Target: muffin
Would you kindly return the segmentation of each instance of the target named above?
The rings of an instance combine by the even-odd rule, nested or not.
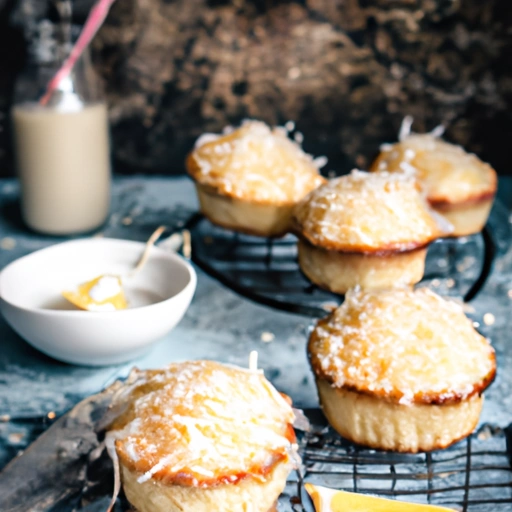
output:
[[[464,236],[480,232],[485,224],[490,212],[497,187],[497,178],[496,173],[491,166],[483,162],[476,155],[467,153],[463,148],[446,142],[432,134],[410,134],[394,145],[383,145],[381,152],[371,167],[372,171],[385,171],[393,172],[407,170],[415,172],[423,187],[430,205],[454,226],[453,236]]]
[[[194,149],[188,156],[186,162],[187,171],[195,182],[202,213],[213,223],[226,228],[253,235],[275,237],[284,235],[288,230],[294,205],[310,192],[325,181],[318,171],[323,159],[315,159],[303,152],[298,144],[289,139],[284,128],[277,127],[272,129],[262,122],[247,120],[238,129],[222,135],[205,134],[198,139]]]
[[[430,451],[446,447],[470,434],[477,424],[483,403],[482,393],[494,379],[496,368],[494,351],[486,339],[477,332],[458,304],[447,301],[427,289],[411,290],[397,290],[369,292],[352,291],[347,294],[345,302],[330,315],[318,322],[309,339],[308,350],[311,366],[315,375],[321,406],[330,424],[344,437],[354,442],[374,448],[404,452]]]
[[[293,218],[293,228],[299,239],[298,246],[299,265],[306,276],[317,285],[336,293],[343,293],[356,286],[366,289],[377,289],[416,284],[423,277],[427,245],[440,236],[445,236],[452,227],[430,209],[419,192],[414,178],[404,173],[370,173],[354,170],[351,174],[334,179],[310,193],[296,208]]]
[[[125,494],[132,505],[140,512],[179,512],[191,510],[195,512],[232,512],[239,511],[268,512],[282,491],[296,456],[295,434],[292,426],[294,415],[289,399],[277,392],[260,371],[252,371],[208,361],[196,361],[173,364],[164,369],[139,372],[124,386],[115,398],[112,407],[119,415],[110,426],[107,435],[108,443],[115,448]]]

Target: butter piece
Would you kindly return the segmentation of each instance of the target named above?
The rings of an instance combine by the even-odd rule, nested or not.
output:
[[[79,285],[76,291],[65,291],[61,294],[74,305],[83,310],[94,311],[110,311],[126,309],[128,305],[124,295],[121,280],[118,276],[106,275],[101,275],[91,280]]]

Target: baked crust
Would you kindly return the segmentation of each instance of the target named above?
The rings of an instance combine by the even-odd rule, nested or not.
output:
[[[450,236],[456,237],[472,235],[481,231],[484,227],[486,223],[493,205],[493,196],[487,199],[480,199],[476,201],[468,201],[464,203],[456,204],[439,203],[438,205],[433,206],[444,218],[453,225],[454,229]]]
[[[350,174],[332,180],[316,189],[297,205],[293,218],[293,231],[314,245],[330,250],[381,255],[414,250],[425,246],[434,240],[449,233],[452,228],[447,222],[429,209],[419,192],[417,183],[413,177],[396,173],[369,173],[355,170]]]
[[[459,402],[444,404],[419,404],[405,405],[389,402],[376,397],[343,388],[334,387],[324,379],[317,379],[317,386],[322,409],[329,422],[338,433],[348,440],[371,448],[413,453],[443,449],[457,442],[471,434],[478,422],[483,402],[483,396],[475,395]]]
[[[330,315],[319,321],[310,336],[308,350],[311,366],[316,376],[337,388],[355,392],[389,402],[403,405],[424,404],[454,404],[481,394],[493,381],[496,370],[495,352],[486,339],[477,332],[458,304],[447,301],[427,289],[412,290],[397,289],[386,291],[373,292],[351,291],[346,295],[345,302]]]
[[[427,249],[423,248],[404,252],[395,252],[388,254],[370,254],[335,251],[330,251],[313,245],[299,237],[298,246],[298,259],[300,268],[307,278],[319,286],[332,292],[342,294],[357,286],[364,290],[375,289],[384,289],[410,285],[411,286],[421,280],[423,276]]]
[[[293,209],[293,205],[278,205],[254,203],[220,194],[210,187],[196,183],[198,198],[200,203],[201,211],[212,223],[227,229],[255,236],[272,237],[282,237],[289,231]]]
[[[261,373],[209,361],[195,361],[172,364],[162,370],[152,370],[136,373],[114,400],[113,409],[121,412],[110,427],[107,435],[115,440],[115,448],[120,461],[127,469],[140,475],[139,484],[148,481],[206,489],[220,485],[233,485],[246,480],[264,482],[279,464],[290,466],[295,453],[294,414],[288,398],[278,393]]]
[[[181,512],[185,511],[202,512],[271,512],[276,510],[273,506],[273,501],[283,492],[290,469],[289,463],[279,463],[264,482],[249,480],[243,480],[235,484],[221,484],[207,488],[201,488],[167,484],[159,481],[152,480],[140,483],[139,481],[141,475],[121,464],[121,469],[124,491],[130,503],[135,506],[138,512]]]
[[[197,183],[211,187],[222,196],[235,198],[257,204],[284,205],[293,205],[318,186],[326,181],[317,170],[321,165],[318,160],[303,152],[299,145],[289,139],[285,130],[278,127],[270,129],[265,123],[246,119],[238,129],[222,135],[207,134],[199,138],[194,149],[186,158],[186,167],[189,174]]]
[[[416,173],[426,192],[428,201],[437,209],[443,205],[453,204],[471,203],[488,200],[494,197],[497,187],[497,175],[493,168],[488,164],[481,161],[476,155],[468,153],[460,146],[450,144],[431,134],[411,134],[398,143],[390,145],[384,145],[379,155],[372,165],[370,171],[376,171],[403,172],[412,171]]]

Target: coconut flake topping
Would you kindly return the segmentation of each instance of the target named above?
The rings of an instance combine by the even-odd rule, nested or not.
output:
[[[108,435],[116,440],[116,448],[121,461],[140,474],[139,482],[153,478],[178,482],[185,485],[210,485],[219,481],[232,482],[248,475],[265,480],[265,471],[269,471],[277,461],[291,461],[295,447],[289,433],[295,417],[290,404],[265,378],[261,372],[248,370],[208,361],[197,361],[169,365],[166,369],[141,372],[126,386],[114,401],[113,408],[125,409],[110,428]]]
[[[452,227],[445,222],[441,225],[418,191],[415,179],[409,172],[395,173],[370,173],[354,170],[351,174],[334,179],[310,193],[295,209],[295,219],[302,233],[311,243],[328,248],[343,250],[408,250],[428,243],[438,237],[450,232]]]
[[[325,157],[314,158],[303,151],[299,144],[290,139],[286,128],[276,127],[272,129],[263,122],[245,119],[240,128],[223,135],[205,134],[199,138],[189,158],[188,168],[195,180],[205,185],[210,185],[226,195],[248,200],[269,201],[285,203],[298,201],[324,181],[318,170],[328,162]]]
[[[346,296],[345,302],[327,318],[319,321],[311,336],[309,349],[314,368],[318,368],[338,387],[347,386],[393,399],[402,404],[410,404],[416,400],[427,401],[431,396],[434,400],[443,401],[458,397],[463,399],[476,391],[483,391],[483,383],[493,375],[495,367],[494,351],[486,339],[475,331],[471,321],[465,316],[460,305],[443,299],[428,289],[413,290],[396,290],[373,292],[351,291]]]

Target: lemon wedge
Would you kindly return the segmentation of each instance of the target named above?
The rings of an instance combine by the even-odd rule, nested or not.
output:
[[[306,483],[305,488],[313,501],[316,512],[454,512],[453,509],[429,505],[411,503],[374,497],[362,494],[355,493],[336,490]]]
[[[112,275],[100,275],[100,276],[79,285],[76,291],[66,291],[62,292],[63,297],[74,305],[83,310],[92,311],[113,311],[126,309],[128,305],[124,294],[120,277]]]

